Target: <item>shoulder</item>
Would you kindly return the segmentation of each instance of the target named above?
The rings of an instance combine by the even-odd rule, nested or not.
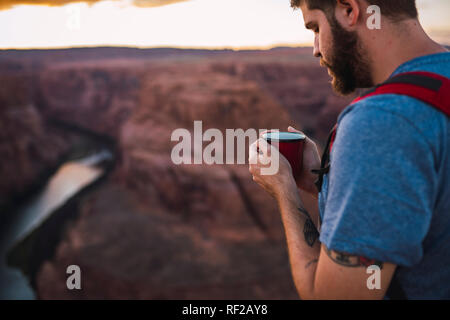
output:
[[[445,114],[428,104],[408,96],[395,94],[386,94],[369,97],[347,107],[340,115],[338,119],[339,127],[358,130],[363,129],[368,125],[381,129],[385,128],[389,129],[389,125],[397,124],[403,127],[418,131],[429,143],[434,144],[439,143],[447,145],[450,128],[449,119]],[[435,73],[448,78],[450,77],[450,52],[429,55],[417,58],[403,64],[395,71],[393,75],[406,72],[417,71],[425,71]],[[384,132],[379,132],[379,134],[384,134]]]
[[[426,71],[436,73],[446,77],[450,77],[450,52],[444,52],[440,53],[428,55],[417,58],[405,63],[398,68],[395,72],[395,74],[398,73],[414,71]]]
[[[363,120],[370,117],[370,122],[375,122],[378,120],[380,125],[383,124],[383,120],[387,118],[393,118],[407,122],[421,130],[427,128],[420,124],[429,123],[433,123],[433,127],[437,123],[441,122],[443,124],[446,122],[447,118],[442,112],[431,106],[414,98],[402,95],[392,94],[385,94],[370,97],[350,105],[339,115],[338,124],[348,124],[352,119]]]
[[[440,149],[448,144],[449,120],[447,116],[433,107],[416,99],[407,96],[391,94],[386,94],[367,98],[349,106],[341,113],[338,119],[338,128],[337,139],[344,134],[346,139],[356,139],[360,138],[369,139],[372,137],[381,138],[386,142],[390,143],[394,146],[409,139],[422,141],[430,147],[437,157]]]

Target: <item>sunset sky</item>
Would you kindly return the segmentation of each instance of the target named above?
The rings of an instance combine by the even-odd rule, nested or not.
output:
[[[268,47],[278,45],[311,45],[313,33],[304,29],[300,11],[293,11],[289,5],[289,0],[117,0],[110,1],[100,0],[89,0],[73,3],[74,0],[0,0],[0,48],[45,48],[83,46],[102,46],[106,45],[121,46],[156,47],[164,46],[177,47],[237,48],[250,47]],[[450,0],[417,0],[422,23],[433,38],[442,43],[450,45]],[[42,5],[28,5],[35,2]]]

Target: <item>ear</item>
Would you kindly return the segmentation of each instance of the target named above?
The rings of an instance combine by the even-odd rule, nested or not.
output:
[[[361,11],[360,4],[358,0],[337,0],[336,9],[336,16],[338,20],[344,27],[351,28],[355,27],[360,17]]]

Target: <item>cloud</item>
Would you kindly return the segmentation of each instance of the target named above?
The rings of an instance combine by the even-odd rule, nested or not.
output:
[[[9,9],[16,5],[39,5],[56,6],[60,6],[65,5],[70,3],[83,2],[91,4],[101,1],[102,0],[1,0],[0,5],[0,10]]]
[[[175,3],[188,1],[190,0],[133,0],[134,5],[141,7],[154,7],[167,5]]]
[[[104,0],[0,0],[0,10],[9,9],[16,5],[37,5],[56,6],[60,6],[72,3],[78,3],[82,2],[84,3],[93,4]],[[130,0],[133,4],[139,7],[155,7],[167,5],[179,2],[190,1],[188,0]],[[117,0],[115,1],[121,1]]]

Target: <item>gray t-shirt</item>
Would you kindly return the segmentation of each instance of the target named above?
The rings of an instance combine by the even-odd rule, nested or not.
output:
[[[330,249],[397,264],[396,280],[402,287],[409,299],[450,299],[450,122],[447,116],[433,107],[410,97],[390,94],[367,98],[346,108],[339,117],[336,138],[330,157],[331,167],[329,174],[325,176],[322,191],[319,195],[319,207],[322,220],[320,240]],[[412,71],[427,71],[450,77],[450,52],[416,58],[400,66],[393,74]]]

